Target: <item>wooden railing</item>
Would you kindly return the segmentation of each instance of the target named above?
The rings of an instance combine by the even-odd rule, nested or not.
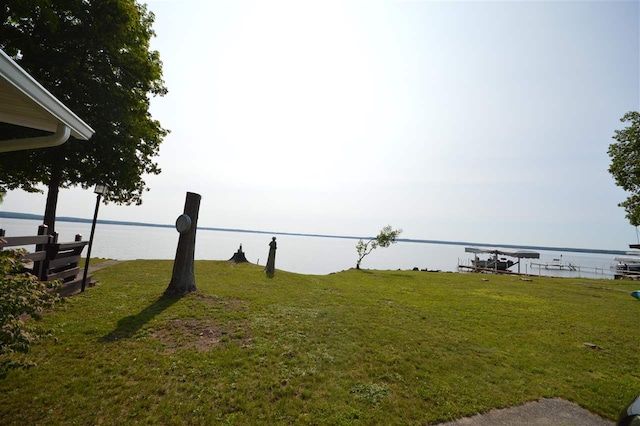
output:
[[[82,236],[78,234],[73,242],[57,243],[58,234],[48,235],[48,229],[46,225],[41,225],[38,229],[38,236],[26,236],[6,237],[4,229],[0,229],[0,250],[8,247],[35,246],[35,251],[25,253],[20,259],[28,265],[32,265],[27,269],[41,281],[62,280],[62,287],[57,291],[64,296],[71,294],[79,290],[83,279],[79,265],[81,254],[88,241],[82,241]],[[87,285],[93,285],[91,277],[87,277]]]

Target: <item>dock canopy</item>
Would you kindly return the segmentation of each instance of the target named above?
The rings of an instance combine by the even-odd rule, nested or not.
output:
[[[629,252],[630,256],[618,256],[614,257],[614,261],[624,263],[640,263],[640,257],[631,255]]]
[[[501,255],[518,258],[519,259],[523,258],[538,259],[540,258],[540,253],[528,250],[508,249],[503,248],[483,247],[466,247],[464,251],[468,253],[481,254],[486,254]]]

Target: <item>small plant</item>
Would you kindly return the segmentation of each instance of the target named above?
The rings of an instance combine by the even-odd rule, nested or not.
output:
[[[27,272],[20,258],[26,252],[22,249],[0,251],[0,378],[4,378],[10,369],[23,367],[27,365],[13,359],[15,353],[27,353],[32,343],[47,334],[35,326],[28,323],[29,317],[39,321],[44,310],[52,307],[59,299],[58,294],[53,291],[60,284],[56,282],[41,282],[33,275]]]
[[[372,405],[378,405],[389,393],[389,389],[385,384],[369,383],[358,383],[352,387],[350,393],[354,395],[358,399],[366,402]]]
[[[389,225],[384,227],[378,235],[366,242],[360,239],[356,246],[358,257],[356,269],[360,269],[360,265],[363,258],[369,254],[379,246],[385,248],[396,242],[396,240],[402,232],[402,229],[393,230],[391,226]]]

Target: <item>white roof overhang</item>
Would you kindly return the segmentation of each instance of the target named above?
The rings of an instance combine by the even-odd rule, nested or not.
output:
[[[4,152],[28,149],[43,148],[62,144],[71,136],[81,140],[89,140],[95,131],[41,85],[0,49],[0,122],[8,123],[29,128],[52,132],[52,135],[20,139],[1,140],[0,134],[0,152]]]

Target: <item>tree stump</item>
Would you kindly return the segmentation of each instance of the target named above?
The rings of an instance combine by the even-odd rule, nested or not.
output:
[[[184,214],[178,217],[176,223],[176,227],[180,234],[173,269],[172,278],[164,294],[167,295],[183,295],[191,292],[196,291],[194,268],[194,258],[198,215],[201,197],[199,194],[187,192],[184,210]]]
[[[245,254],[242,249],[242,244],[240,244],[240,246],[238,250],[229,260],[229,262],[236,263],[248,263],[248,261],[246,258]]]

